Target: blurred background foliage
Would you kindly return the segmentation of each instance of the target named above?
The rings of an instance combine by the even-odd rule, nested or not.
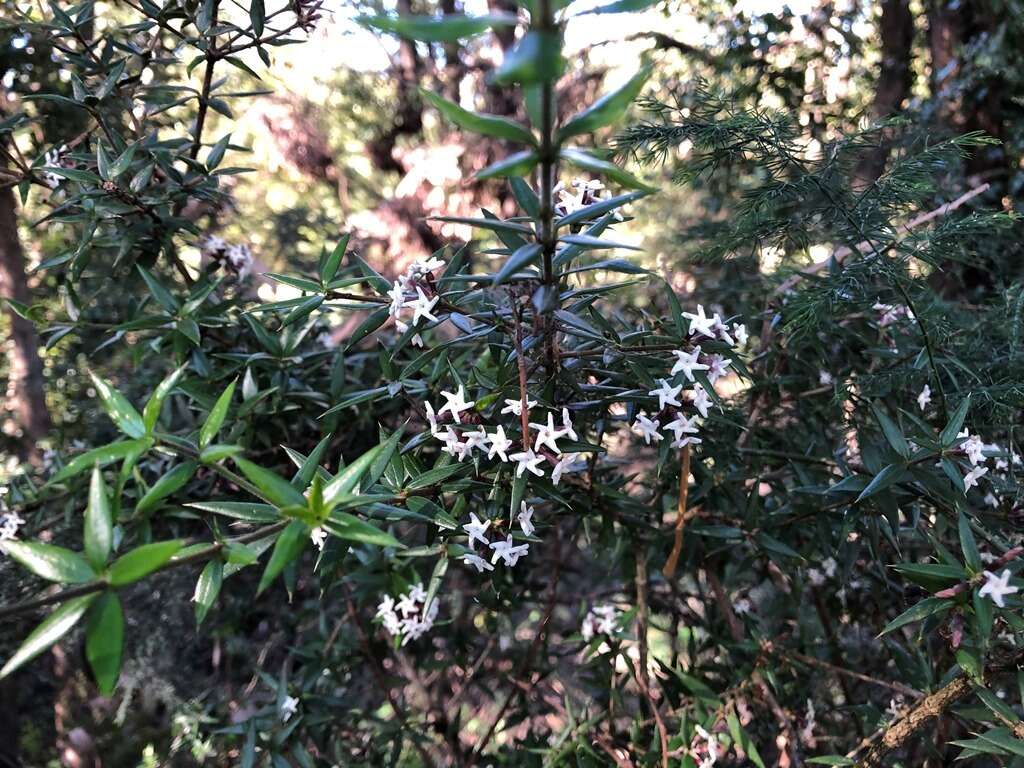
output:
[[[627,17],[588,16],[565,40],[570,69],[559,82],[559,110],[566,116],[632,75],[641,56],[656,64],[645,89],[648,105],[671,104],[684,121],[701,107],[694,93],[725,93],[733,110],[784,110],[808,156],[879,119],[891,118],[882,141],[853,154],[858,184],[873,185],[894,156],[976,130],[997,140],[942,159],[924,196],[932,210],[981,188],[964,206],[1014,213],[1024,210],[1024,3],[1014,0],[797,0],[787,4],[763,1],[669,0]],[[313,273],[322,245],[351,230],[353,247],[389,278],[448,242],[471,238],[467,227],[426,221],[432,215],[472,216],[482,207],[506,217],[516,209],[504,186],[468,181],[471,175],[507,153],[503,143],[461,133],[421,100],[417,85],[479,110],[522,118],[520,97],[487,79],[514,40],[498,31],[469,44],[417,44],[372,34],[353,22],[359,13],[507,11],[506,0],[326,4],[303,44],[269,49],[270,68],[253,49],[243,53],[222,91],[261,96],[226,102],[211,114],[209,134],[248,149],[248,172],[223,177],[218,193],[182,213],[196,232],[250,246],[256,265],[238,289],[271,301],[296,295],[258,276],[263,272]],[[319,617],[315,598],[285,610],[224,598],[211,636],[176,631],[191,620],[192,606],[154,600],[147,593],[132,612],[152,630],[127,656],[125,711],[107,712],[87,694],[87,681],[56,650],[53,668],[38,682],[19,719],[20,758],[32,766],[55,761],[57,744],[88,766],[96,742],[110,745],[109,733],[77,733],[80,723],[126,723],[110,765],[219,764],[201,734],[209,708],[261,683],[248,665],[254,652],[268,665],[282,663],[284,637]],[[617,238],[643,246],[641,258],[684,296],[733,312],[762,304],[778,272],[826,260],[834,248],[793,237],[769,244],[752,232],[727,253],[709,254],[707,244],[742,213],[748,191],[766,180],[763,158],[740,152],[713,173],[693,173],[694,144],[685,138],[648,157],[625,133],[618,137],[622,160],[661,190],[636,210]],[[3,418],[3,473],[53,462],[56,447],[113,440],[114,431],[90,398],[82,370],[99,362],[132,402],[141,402],[168,370],[139,367],[143,342],[103,347],[108,328],[38,341],[12,312],[0,320],[7,353],[0,376],[11,383]],[[44,320],[84,311],[99,319],[124,316],[142,288],[120,289],[138,276],[98,276],[86,288],[87,300],[42,265],[74,248],[72,229],[47,223],[62,201],[40,186],[0,191],[0,294],[20,299]],[[4,0],[0,9],[0,120],[21,110],[30,118],[16,138],[19,155],[35,166],[52,147],[74,147],[85,127],[82,111],[33,95],[73,92],[71,72],[57,64],[47,41],[29,25],[49,13],[34,3]],[[1006,293],[1006,314],[1020,324],[1022,242],[1020,225],[1009,219],[1005,227],[978,232],[969,258],[928,276],[939,297],[969,305]],[[268,407],[267,435],[249,435],[244,442],[274,451],[283,443],[308,451],[331,425],[317,424],[315,402],[305,409]],[[152,51],[152,81],[198,85],[201,75],[170,46]],[[815,354],[799,358],[806,370],[785,372],[832,390],[827,371],[838,350],[811,338]],[[331,392],[334,374],[313,352],[304,384],[314,391]],[[193,104],[160,115],[167,135],[186,135],[195,117]],[[1018,412],[1022,394],[1012,389],[994,395],[992,424]],[[14,719],[15,692],[0,687],[0,731]],[[354,356],[347,375],[356,380],[379,363],[372,352]],[[975,331],[1018,344],[1011,325],[994,322]],[[356,414],[355,441],[377,439],[367,414]],[[190,593],[190,576],[178,573],[160,587],[168,593]],[[634,129],[661,118],[640,103],[630,110]],[[335,345],[353,331],[341,321],[322,332]],[[638,288],[630,299],[641,310],[663,299]],[[95,16],[109,21],[128,11],[114,0]],[[197,245],[179,254],[189,266],[201,263]],[[19,586],[5,582],[0,597],[17,597]],[[616,128],[598,138],[612,144]],[[970,349],[971,337],[954,341]]]

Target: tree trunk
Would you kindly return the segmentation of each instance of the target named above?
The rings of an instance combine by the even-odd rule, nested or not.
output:
[[[913,19],[908,0],[882,0],[879,27],[881,41],[881,59],[872,111],[873,119],[880,120],[890,117],[898,112],[902,104],[909,94],[912,81],[911,59],[913,36]],[[854,173],[855,187],[862,188],[877,180],[884,170],[890,151],[886,138],[882,137],[880,145],[866,152],[859,160]]]
[[[38,454],[37,443],[50,429],[50,421],[45,400],[43,366],[38,353],[39,339],[32,323],[20,317],[8,308],[7,313],[11,333],[6,346],[9,379],[6,393],[5,418],[12,420],[16,432],[21,438],[21,453],[23,458],[32,458]],[[10,187],[0,189],[0,295],[27,304],[31,302],[25,275],[25,261],[17,230],[16,204],[13,192]]]

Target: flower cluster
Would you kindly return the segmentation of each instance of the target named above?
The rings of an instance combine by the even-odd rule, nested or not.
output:
[[[696,414],[688,417],[683,414],[681,397],[685,386],[690,386],[691,394],[689,401],[701,418],[707,418],[712,402],[703,384],[695,380],[695,371],[703,372],[712,385],[726,374],[731,361],[721,354],[704,354],[700,343],[689,349],[673,350],[676,361],[669,372],[670,380],[665,378],[657,379],[660,386],[647,393],[658,400],[658,412],[652,418],[644,410],[638,414],[632,426],[635,433],[643,437],[646,444],[658,443],[665,437],[659,430],[663,429],[672,435],[671,447],[676,448],[702,443]],[[738,322],[730,326],[716,313],[709,317],[701,304],[695,313],[686,312],[682,315],[690,321],[688,332],[691,337],[727,343],[730,347],[742,348],[748,340],[746,327]],[[662,425],[661,414],[676,417]]]
[[[7,511],[0,514],[0,541],[12,540],[16,538],[19,528],[25,524],[25,520],[19,516],[16,511]]]
[[[1001,454],[1004,450],[997,444],[985,444],[978,435],[972,435],[965,429],[956,436],[964,439],[959,448],[965,455],[972,467],[963,477],[965,495],[971,488],[979,486],[978,480],[989,472],[987,461],[992,457],[986,456],[986,452],[994,454]],[[1010,456],[1009,460],[999,456],[994,457],[994,469],[1000,473],[999,478],[1005,478],[1005,473],[1010,469],[1010,463],[1018,466],[1021,462],[1021,457],[1012,450],[1006,452]],[[985,497],[986,503],[994,507],[998,507],[999,501],[993,492],[988,492]]]
[[[58,147],[54,147],[45,152],[43,164],[47,167],[64,167],[63,156],[67,150],[67,146],[62,144]],[[56,189],[63,180],[63,177],[51,171],[44,171],[43,176],[44,182],[52,189]]]
[[[427,594],[422,584],[416,584],[405,595],[400,595],[397,603],[390,595],[386,595],[378,605],[376,615],[391,636],[402,636],[402,646],[406,645],[411,640],[416,640],[431,629],[437,616],[439,608],[436,597],[427,606]]]
[[[718,742],[717,737],[710,733],[699,724],[694,727],[696,732],[690,747],[690,756],[699,760],[698,768],[710,768],[717,762],[718,756]]]
[[[557,200],[554,206],[555,213],[559,216],[565,216],[602,200],[601,192],[605,189],[605,185],[599,180],[574,178],[567,187],[563,182],[558,182],[553,190]],[[614,216],[619,220],[623,220],[620,212],[616,211]]]
[[[883,329],[903,319],[910,319],[914,317],[912,311],[907,307],[903,305],[898,306],[881,302],[877,302],[873,305],[872,309],[879,313],[878,325]]]
[[[491,520],[481,521],[474,513],[470,513],[470,522],[464,525],[463,530],[468,534],[468,545],[472,551],[464,554],[461,559],[467,564],[476,568],[478,572],[493,571],[494,565],[500,559],[507,567],[514,567],[520,558],[529,553],[529,543],[515,544],[511,532],[502,540],[491,541],[484,535],[491,524]],[[523,501],[517,518],[524,536],[532,536],[536,530],[533,521],[534,508]],[[484,548],[493,550],[490,562],[475,553],[475,546],[478,541]]]
[[[586,642],[590,642],[596,633],[611,636],[617,631],[620,612],[615,606],[607,604],[593,606],[587,613],[581,625],[581,635]]]
[[[199,246],[202,256],[211,260],[222,263],[236,275],[239,282],[244,281],[249,275],[252,269],[254,258],[250,248],[246,243],[230,244],[218,236],[214,235],[207,235],[200,241]]]
[[[564,473],[576,471],[580,468],[578,453],[564,453],[556,441],[563,438],[579,440],[568,407],[561,408],[560,424],[556,426],[554,413],[548,412],[546,422],[530,422],[529,426],[535,430],[535,438],[531,445],[528,435],[519,452],[510,452],[516,443],[507,436],[503,424],[489,431],[481,424],[470,430],[458,431],[451,424],[441,429],[439,422],[448,413],[455,425],[463,425],[462,413],[475,407],[476,401],[467,401],[464,386],[460,385],[456,392],[441,391],[445,404],[436,409],[428,402],[425,407],[431,435],[443,443],[442,451],[462,461],[477,451],[491,459],[497,457],[503,462],[516,464],[516,476],[520,477],[527,471],[538,477],[546,476],[543,466],[546,460],[554,465],[551,471],[552,483],[558,485]],[[500,413],[521,416],[523,404],[520,400],[508,399]],[[527,401],[527,409],[537,405],[536,401]]]
[[[395,280],[388,294],[391,300],[388,314],[395,319],[395,325],[399,332],[403,333],[423,320],[438,322],[438,318],[432,313],[440,298],[433,283],[433,272],[445,266],[445,262],[439,259],[432,258],[425,261],[414,261],[405,272]],[[403,311],[411,309],[413,313],[411,321],[407,323],[401,319]],[[412,343],[417,346],[423,346],[423,341],[418,333],[412,338]]]

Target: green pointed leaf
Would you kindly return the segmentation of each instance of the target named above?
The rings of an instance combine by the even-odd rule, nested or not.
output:
[[[292,480],[291,483],[295,488],[301,491],[308,487],[321,463],[327,447],[333,435],[329,434],[322,438],[302,463]]]
[[[347,249],[350,238],[350,233],[346,233],[342,237],[329,256],[320,265],[318,270],[321,283],[325,286],[331,283],[334,279],[338,269]]]
[[[155,427],[164,401],[176,385],[185,370],[186,365],[182,365],[166,377],[156,388],[144,407],[143,414],[143,421],[147,434],[151,434]]]
[[[377,457],[386,449],[388,441],[369,450],[346,467],[333,478],[324,489],[324,505],[326,510],[331,510],[341,501],[355,491],[361,478],[372,466]]]
[[[167,312],[173,315],[177,313],[180,308],[180,304],[176,298],[155,278],[151,272],[141,265],[136,265],[137,270],[143,279],[155,301]]]
[[[183,542],[179,540],[169,540],[143,545],[126,553],[113,562],[108,571],[108,579],[110,584],[114,586],[121,586],[137,581],[152,572],[158,569],[171,559],[183,546]]]
[[[970,394],[961,401],[961,402],[956,410],[950,418],[950,421],[940,434],[940,443],[944,449],[952,446],[957,439],[957,435],[961,430],[970,406]]]
[[[92,670],[101,694],[108,697],[114,692],[121,667],[124,631],[124,621],[122,609],[117,593],[112,590],[101,594],[90,608],[86,621],[86,640],[85,645],[86,657]]]
[[[199,443],[200,448],[205,448],[218,433],[228,412],[237,381],[236,377],[221,394],[200,430]]]
[[[528,30],[512,50],[506,54],[505,59],[494,74],[495,85],[506,86],[514,83],[527,84],[555,81],[563,73],[565,62],[562,53],[562,41],[560,32],[552,29],[534,29]]]
[[[510,155],[488,166],[476,174],[476,179],[481,181],[498,177],[506,177],[523,176],[530,172],[536,165],[538,161],[538,156],[535,150],[524,150]]]
[[[954,601],[950,599],[930,597],[919,602],[888,623],[879,636],[887,634],[906,625],[920,621],[934,614],[949,609],[954,605]]]
[[[214,559],[206,564],[197,582],[193,598],[195,605],[195,613],[197,625],[202,624],[208,612],[217,598],[221,587],[224,568],[221,559]]]
[[[74,627],[89,606],[97,598],[96,593],[72,599],[59,606],[32,632],[0,671],[0,678],[4,678],[52,646]]]
[[[299,555],[308,538],[310,529],[307,524],[299,520],[293,520],[278,536],[271,555],[258,586],[257,595],[263,592],[274,580],[287,565]]]
[[[461,39],[477,35],[494,27],[514,26],[517,21],[515,16],[507,14],[495,14],[476,16],[451,14],[439,17],[419,16],[363,16],[356,18],[359,23],[376,29],[410,39],[426,42],[455,42]]]
[[[403,548],[402,544],[389,533],[346,512],[334,511],[324,524],[333,534],[343,539],[385,547],[392,547]]]
[[[566,162],[583,169],[600,175],[625,187],[652,193],[657,189],[644,183],[614,163],[601,159],[582,150],[566,148],[560,151],[560,155]]]
[[[179,490],[189,481],[198,465],[194,462],[185,462],[173,468],[159,478],[137,503],[135,511],[139,514],[145,514],[158,506],[162,500]]]
[[[82,472],[97,464],[102,467],[114,461],[120,460],[145,450],[148,446],[148,440],[139,439],[122,441],[93,449],[77,456],[60,470],[48,481],[48,485],[58,483]]]
[[[267,500],[279,507],[298,506],[306,506],[306,500],[303,494],[282,477],[251,462],[241,457],[235,457],[233,460],[247,478],[260,490]]]
[[[89,376],[101,399],[104,409],[120,430],[130,437],[135,438],[141,438],[147,431],[142,417],[124,396],[105,381],[90,371]]]
[[[66,548],[39,542],[11,540],[0,542],[0,550],[36,575],[48,580],[60,583],[85,583],[96,579],[96,574],[85,559],[78,554]]]
[[[969,520],[965,513],[961,511],[958,517],[958,531],[961,547],[966,564],[972,573],[979,573],[983,568],[982,561],[973,532],[971,529]]]
[[[880,408],[872,403],[871,407],[876,419],[879,423],[886,439],[889,444],[901,457],[906,458],[910,457],[910,450],[909,445],[898,425]]]
[[[590,133],[618,121],[624,114],[629,105],[634,101],[653,70],[650,65],[645,66],[625,84],[620,88],[601,97],[588,108],[571,118],[557,133],[557,142],[561,143],[566,139],[575,135]]]
[[[539,243],[528,243],[511,254],[493,278],[493,285],[499,285],[507,281],[516,273],[537,261],[543,249]]]
[[[420,92],[423,97],[448,119],[459,127],[482,135],[494,137],[536,146],[536,139],[529,129],[508,117],[471,112],[452,102],[421,87]]]
[[[95,569],[101,569],[105,566],[112,548],[113,534],[113,520],[106,486],[99,468],[95,467],[92,474],[88,500],[84,521],[84,546],[86,557]]]
[[[556,224],[559,228],[597,219],[607,213],[649,195],[650,191],[635,191],[596,202],[588,206],[579,209],[557,220]]]
[[[856,501],[859,502],[887,488],[896,482],[903,476],[905,469],[904,464],[889,464],[878,473],[859,494]]]

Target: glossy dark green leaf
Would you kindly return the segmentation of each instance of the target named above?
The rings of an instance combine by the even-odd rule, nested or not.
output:
[[[341,238],[338,243],[327,258],[319,265],[318,273],[322,284],[327,285],[331,283],[334,279],[338,269],[347,249],[350,238],[350,234],[346,232]]]
[[[190,480],[197,466],[196,462],[185,462],[171,469],[157,480],[143,496],[136,505],[136,513],[145,514],[158,506],[162,500],[179,490]]]
[[[87,561],[80,555],[66,548],[34,541],[9,540],[0,542],[0,550],[37,576],[57,583],[85,583],[95,579],[96,574]]]
[[[155,427],[161,411],[164,401],[177,384],[185,370],[187,366],[183,365],[167,376],[156,388],[144,407],[143,414],[143,421],[146,432],[151,434]]]
[[[420,87],[420,94],[443,115],[459,127],[476,133],[535,146],[536,140],[531,131],[526,127],[508,117],[471,112],[464,109],[459,105]]]
[[[60,482],[89,469],[95,465],[104,466],[114,461],[120,460],[145,450],[149,445],[149,441],[144,439],[138,439],[118,442],[92,449],[76,457],[57,472],[49,482],[51,484]]]
[[[967,566],[972,573],[979,573],[983,568],[982,561],[975,537],[971,528],[969,519],[965,513],[961,511],[958,517],[958,533],[962,552]]]
[[[196,624],[202,624],[208,612],[216,600],[221,588],[224,568],[223,562],[218,558],[207,563],[200,575],[195,588],[193,599],[195,607]]]
[[[325,509],[331,510],[347,496],[352,495],[357,489],[360,480],[370,469],[379,455],[387,449],[388,441],[367,451],[337,474],[325,487],[323,492]]]
[[[90,371],[89,375],[102,403],[104,409],[121,431],[132,438],[141,438],[146,432],[146,427],[142,417],[126,398],[111,385]]]
[[[241,457],[235,457],[233,460],[243,473],[262,493],[267,500],[279,507],[299,505],[304,506],[306,501],[301,492],[280,476]]]
[[[528,243],[511,254],[493,278],[494,285],[499,285],[507,281],[518,272],[535,263],[541,255],[542,249],[540,243]]]
[[[612,124],[621,118],[630,104],[635,100],[644,84],[650,76],[652,70],[650,66],[645,66],[620,88],[601,97],[589,107],[570,119],[557,133],[557,141],[560,143],[574,135],[590,133]]]
[[[538,156],[535,150],[524,150],[510,155],[488,166],[475,175],[477,180],[484,180],[501,177],[523,176],[530,172],[536,165],[538,161]]]
[[[101,569],[105,566],[112,548],[113,534],[113,522],[108,493],[101,471],[96,466],[92,473],[87,506],[84,519],[84,548],[87,559],[95,569]]]
[[[910,457],[910,450],[909,445],[898,425],[880,408],[873,403],[871,407],[887,441],[896,453],[905,458]]]
[[[180,308],[180,303],[162,284],[149,270],[140,265],[136,265],[137,270],[149,289],[150,293],[159,305],[167,312],[173,315],[177,313]]]
[[[121,586],[135,582],[164,565],[182,548],[183,542],[179,540],[169,540],[140,546],[123,555],[113,562],[108,571],[108,579],[110,584],[114,586]]]
[[[300,554],[309,536],[310,529],[307,524],[299,520],[294,520],[277,536],[272,553],[263,573],[257,589],[257,594],[262,593],[276,578],[286,566]]]
[[[86,633],[85,650],[87,659],[101,694],[110,697],[115,690],[121,667],[124,633],[124,619],[121,604],[116,592],[112,590],[101,594],[90,607],[86,621]]]
[[[944,449],[951,447],[956,440],[958,434],[961,430],[970,406],[970,394],[961,401],[961,402],[950,418],[949,422],[940,434],[940,443]]]
[[[887,624],[879,636],[884,635],[906,625],[920,621],[936,613],[950,609],[954,604],[954,600],[930,597],[920,601]]]
[[[220,430],[228,411],[235,389],[237,377],[227,387],[221,394],[200,430],[199,437],[199,444],[200,448],[207,446]]]
[[[52,646],[77,624],[89,606],[96,598],[97,594],[91,594],[69,600],[58,607],[42,622],[34,629],[0,671],[0,678],[4,678]]]
[[[901,479],[905,472],[905,468],[903,464],[890,464],[885,467],[876,475],[872,479],[865,488],[861,491],[856,500],[859,502],[887,488]]]
[[[404,546],[389,533],[346,512],[334,511],[323,525],[335,535],[347,540],[387,547],[387,546],[400,548]]]

